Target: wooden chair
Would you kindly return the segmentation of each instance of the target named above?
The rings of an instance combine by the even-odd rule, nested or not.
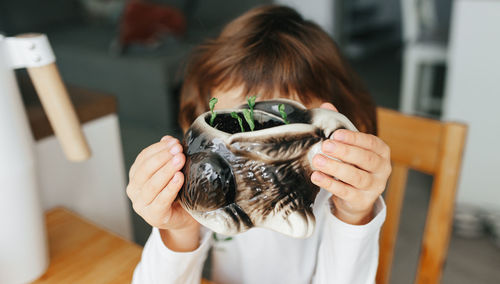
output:
[[[408,171],[412,169],[433,175],[434,179],[426,220],[415,283],[439,283],[446,257],[451,232],[452,220],[456,189],[466,135],[467,127],[461,123],[445,122],[424,118],[404,115],[395,111],[379,108],[378,117],[379,137],[390,146],[393,169],[385,196],[387,207],[387,218],[381,232],[379,265],[376,280],[378,284],[388,283],[390,275],[395,246]]]

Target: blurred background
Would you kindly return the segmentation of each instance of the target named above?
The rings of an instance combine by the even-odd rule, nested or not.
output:
[[[500,138],[500,115],[497,109],[500,104],[500,58],[500,1],[474,0],[308,0],[266,0],[151,0],[137,1],[115,0],[1,0],[0,5],[0,33],[10,36],[28,32],[46,33],[57,58],[57,64],[82,121],[95,157],[83,165],[66,165],[40,109],[40,104],[25,71],[17,70],[16,74],[35,138],[39,163],[43,206],[48,209],[54,206],[64,206],[121,236],[143,245],[150,233],[150,227],[132,210],[124,192],[127,181],[126,173],[140,151],[167,134],[181,138],[182,134],[176,122],[179,90],[182,83],[182,67],[193,47],[218,33],[227,22],[255,6],[274,3],[295,7],[306,18],[317,22],[332,36],[379,106],[429,118],[460,121],[468,124],[469,130],[458,190],[454,228],[442,283],[500,283],[500,182],[498,175],[500,156],[497,145]],[[430,175],[411,171],[408,182],[390,283],[411,283],[414,279],[426,211],[433,179]],[[119,120],[106,120],[109,114]],[[491,27],[496,27],[496,34],[491,32]]]

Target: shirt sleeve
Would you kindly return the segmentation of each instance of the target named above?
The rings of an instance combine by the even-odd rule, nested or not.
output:
[[[381,196],[374,205],[374,217],[368,224],[362,225],[351,225],[343,222],[337,218],[331,213],[329,205],[327,201],[324,207],[326,218],[319,247],[316,270],[313,283],[317,284],[328,283],[334,283],[338,284],[349,283],[375,283],[375,278],[378,264],[379,246],[378,244],[380,229],[385,219],[386,213],[386,206]]]
[[[143,250],[141,260],[135,269],[133,277],[132,283],[137,284],[173,283],[188,284],[194,283],[199,284],[201,280],[203,265],[208,253],[211,243],[210,232],[204,228],[201,230],[201,239],[199,247],[195,250],[191,252],[176,252],[171,250],[165,246],[161,238],[160,233],[158,228],[153,228],[152,232]]]

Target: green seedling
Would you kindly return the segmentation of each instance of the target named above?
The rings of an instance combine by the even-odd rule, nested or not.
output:
[[[250,96],[247,100],[249,108],[251,112],[251,117],[253,121],[254,119],[254,108],[257,96]]]
[[[246,121],[249,126],[251,131],[253,131],[255,127],[254,121],[252,117],[251,111],[248,109],[244,109],[243,112],[244,117]]]
[[[214,110],[215,105],[218,101],[218,99],[216,98],[211,98],[209,102],[210,111],[211,111],[210,125],[213,126],[213,124],[217,114]]]
[[[245,132],[244,129],[242,120],[238,115],[236,112],[231,112],[231,117],[237,119],[241,130],[241,132]]]
[[[289,124],[290,123],[287,118],[287,115],[285,111],[285,105],[283,104],[279,104],[278,109],[285,123],[285,124]]]

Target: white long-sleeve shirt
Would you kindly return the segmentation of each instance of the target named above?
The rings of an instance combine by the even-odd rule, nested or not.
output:
[[[215,283],[262,283],[374,283],[378,260],[378,242],[380,229],[385,219],[385,205],[382,198],[378,199],[374,207],[374,217],[368,224],[359,226],[346,224],[334,216],[327,201],[330,195],[322,189],[317,197],[313,210],[316,218],[316,227],[312,236],[306,239],[295,239],[267,229],[255,228],[235,236],[229,240],[224,236],[218,235],[214,237],[212,232],[203,227],[199,247],[191,252],[174,252],[163,244],[158,228],[154,228],[144,248],[141,260],[134,272],[133,283],[176,283],[183,284],[200,283],[202,269],[210,248],[214,247],[210,254],[212,278]]]

